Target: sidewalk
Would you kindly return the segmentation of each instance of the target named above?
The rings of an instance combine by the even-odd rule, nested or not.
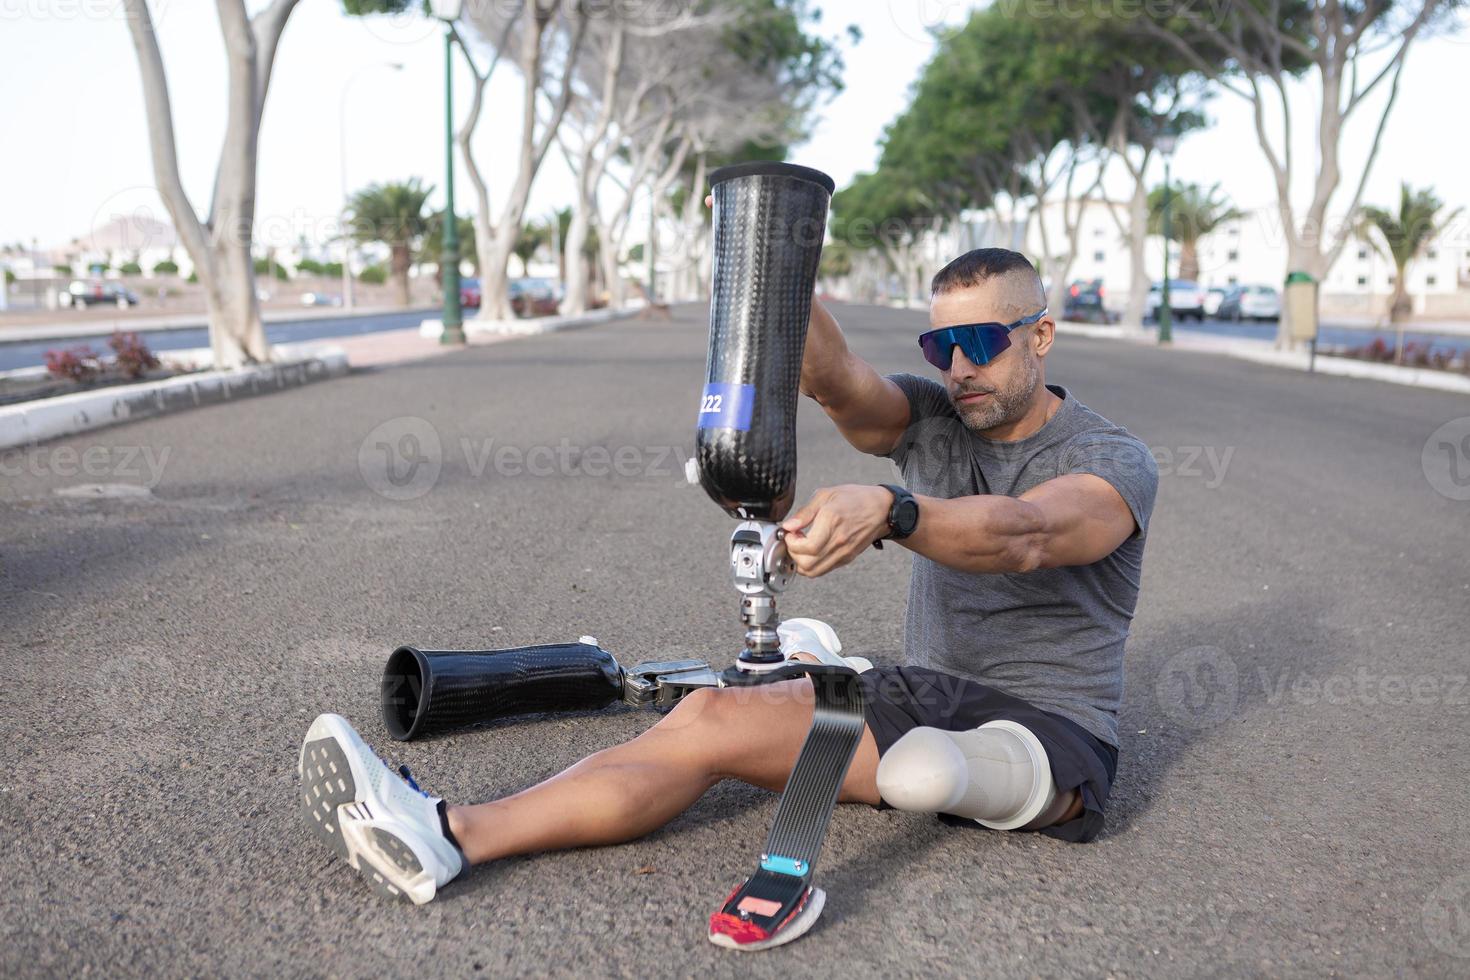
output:
[[[466,321],[466,345],[442,345],[437,338],[443,326],[431,319],[417,327],[274,345],[276,362],[221,372],[204,371],[151,382],[115,386],[0,406],[0,451],[136,419],[257,395],[345,375],[352,368],[376,368],[434,357],[471,347],[484,347],[510,339],[596,325],[635,315],[640,307],[600,310],[577,316],[560,316],[513,321]],[[213,361],[210,349],[169,352],[169,359],[206,367]],[[24,368],[11,374],[45,374],[45,368]]]
[[[60,340],[109,334],[116,330],[144,333],[207,328],[206,315],[203,311],[147,317],[133,317],[102,313],[82,321],[59,321],[50,323],[6,326],[0,321],[0,344]],[[432,307],[356,307],[350,310],[339,308],[302,307],[298,309],[270,309],[262,311],[262,321],[266,324],[334,319],[347,320],[417,312],[427,314]]]
[[[1470,394],[1470,375],[1454,372],[1393,365],[1319,353],[1312,366],[1309,350],[1304,346],[1294,351],[1277,350],[1273,342],[1176,331],[1172,341],[1173,349],[1219,354],[1281,368],[1338,376],[1375,380],[1466,394]],[[1101,325],[1058,321],[1058,332],[1062,334],[1116,340],[1154,346],[1158,344],[1156,331],[1133,325]]]

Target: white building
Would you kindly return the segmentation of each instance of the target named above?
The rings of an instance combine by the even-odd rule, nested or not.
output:
[[[1287,245],[1275,207],[1257,209],[1203,237],[1198,244],[1199,280],[1203,285],[1264,284],[1280,287],[1287,271]],[[989,214],[969,213],[919,247],[924,281],[950,259],[972,248],[997,246],[1019,249],[1034,258],[1045,253],[1040,225],[1045,220],[1050,255],[1058,255],[1067,245],[1061,202],[1054,202],[1028,221],[1023,212],[1014,223]],[[1120,311],[1126,304],[1130,278],[1130,257],[1126,235],[1128,207],[1125,201],[1089,201],[1078,218],[1077,252],[1067,278],[1074,280],[1103,279],[1107,305]],[[1352,235],[1320,288],[1324,313],[1380,316],[1385,311],[1394,286],[1395,265],[1368,242]],[[1435,241],[1409,266],[1409,288],[1416,313],[1447,316],[1470,316],[1470,245],[1453,228]],[[1149,236],[1145,251],[1150,280],[1163,277],[1162,237]],[[1176,278],[1179,274],[1180,247],[1176,242],[1170,248],[1170,270]]]

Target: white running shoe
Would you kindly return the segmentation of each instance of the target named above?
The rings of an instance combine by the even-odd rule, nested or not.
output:
[[[441,800],[418,789],[404,766],[401,775],[392,771],[366,744],[346,720],[335,714],[318,715],[306,734],[298,761],[303,813],[309,826],[373,888],[387,897],[421,905],[433,899],[437,889],[457,876],[464,867],[463,856],[443,833],[437,807]]]
[[[826,622],[810,618],[792,618],[784,621],[778,625],[781,653],[789,660],[795,653],[806,653],[817,658],[818,662],[834,666],[847,666],[860,673],[873,668],[872,662],[863,657],[841,657],[842,645],[833,628]]]

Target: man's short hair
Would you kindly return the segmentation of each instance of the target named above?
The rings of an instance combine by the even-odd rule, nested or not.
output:
[[[931,294],[938,295],[978,285],[994,277],[1017,273],[1025,273],[1040,286],[1039,276],[1031,262],[1022,253],[1002,248],[981,248],[969,251],[954,259],[935,274],[931,282]]]

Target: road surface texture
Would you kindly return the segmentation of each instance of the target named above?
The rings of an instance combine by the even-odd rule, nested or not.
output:
[[[1470,440],[1460,442],[1469,405],[1446,393],[1280,371],[1209,355],[1061,338],[1048,376],[1152,445],[1163,473],[1129,659],[1120,769],[1103,838],[1091,845],[947,827],[929,816],[840,807],[817,872],[830,900],[812,934],[772,953],[735,954],[706,943],[706,917],[756,862],[777,797],[733,782],[720,785],[669,827],[629,846],[518,858],[475,870],[424,908],[384,904],[304,830],[295,803],[300,736],[318,711],[338,710],[430,790],[459,802],[515,791],[650,725],[653,713],[629,709],[546,717],[401,746],[388,741],[377,710],[379,670],[395,644],[482,649],[595,636],[623,660],[695,656],[727,662],[742,637],[726,563],[731,520],[682,476],[704,372],[705,311],[685,306],[670,323],[629,322],[507,343],[244,402],[141,422],[5,455],[0,507],[4,665],[0,816],[6,870],[0,896],[0,972],[8,976],[389,975],[851,976],[1465,976],[1470,969],[1470,694],[1467,637]],[[824,579],[794,583],[781,608],[835,623],[849,653],[898,662],[908,557],[892,546]],[[892,479],[889,464],[851,452],[813,404],[801,405],[800,496],[831,483]],[[920,372],[917,313],[837,306],[856,350],[884,370]],[[96,499],[59,493],[82,484],[155,484],[149,496]]]

